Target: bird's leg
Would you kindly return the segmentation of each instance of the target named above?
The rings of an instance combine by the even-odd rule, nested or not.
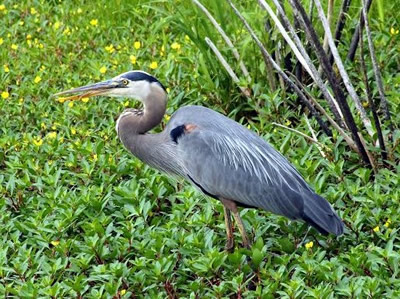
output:
[[[250,249],[250,243],[247,235],[245,229],[244,225],[240,217],[237,207],[236,203],[233,201],[225,199],[220,199],[223,204],[225,208],[232,212],[234,217],[243,241],[243,246],[248,249]]]
[[[235,210],[237,211],[232,211],[236,222],[243,240],[243,246],[248,249],[250,249],[250,242],[246,233],[244,225],[241,219],[237,209]]]
[[[234,248],[233,228],[230,210],[224,205],[223,207],[224,211],[224,215],[226,228],[227,240],[225,247],[225,250],[229,252],[232,252]]]

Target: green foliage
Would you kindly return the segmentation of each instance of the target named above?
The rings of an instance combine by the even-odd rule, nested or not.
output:
[[[400,168],[397,164],[390,170],[381,170],[371,182],[371,171],[360,166],[354,153],[348,152],[339,138],[334,144],[327,138],[321,141],[332,149],[331,160],[322,158],[317,148],[298,135],[271,126],[273,121],[295,126],[299,130],[307,132],[307,125],[298,119],[299,110],[288,109],[288,105],[297,105],[292,99],[283,97],[281,92],[271,92],[265,88],[265,68],[248,36],[243,31],[226,7],[217,1],[208,1],[216,16],[239,43],[239,48],[253,76],[253,100],[244,100],[204,44],[202,34],[213,29],[189,2],[135,1],[62,2],[56,1],[6,1],[0,12],[0,81],[0,257],[0,295],[25,298],[44,297],[127,298],[132,297],[161,298],[177,296],[186,298],[225,297],[297,298],[376,297],[394,298],[400,296],[399,262]],[[116,136],[114,119],[127,106],[137,105],[131,100],[98,98],[87,102],[59,103],[49,95],[62,90],[114,76],[131,69],[141,69],[153,73],[170,88],[168,114],[185,104],[200,104],[218,110],[247,125],[284,153],[312,186],[332,203],[349,226],[345,235],[339,238],[321,236],[312,229],[308,234],[305,225],[261,211],[245,210],[241,214],[255,244],[250,251],[239,247],[231,254],[224,253],[225,235],[222,207],[215,200],[202,196],[190,186],[170,179],[144,165],[125,151]],[[400,35],[390,34],[390,28],[399,29],[400,25],[390,10],[385,10],[384,31],[377,34],[377,43],[389,51],[380,52],[379,60],[389,65],[382,70],[385,84],[399,85],[399,76],[393,70],[398,63],[398,54],[393,52],[394,44],[398,47]],[[389,94],[395,112],[399,112],[398,93]],[[197,20],[193,28],[187,28],[192,16]],[[263,16],[257,8],[249,17]],[[393,113],[394,123],[399,123],[399,113]],[[157,62],[157,69],[150,69],[151,62]],[[140,42],[140,48],[135,47],[134,42]],[[249,12],[255,4],[248,4]]]

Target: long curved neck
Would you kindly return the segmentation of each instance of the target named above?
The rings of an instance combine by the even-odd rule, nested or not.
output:
[[[126,110],[120,117],[117,127],[118,135],[125,147],[137,157],[147,163],[151,164],[152,152],[159,150],[162,145],[163,140],[161,134],[144,134],[160,124],[165,113],[167,99],[166,94],[162,88],[157,86],[151,86],[150,91],[145,99],[143,99],[144,107],[143,111],[133,110]]]
[[[130,135],[135,134],[143,134],[149,131],[154,128],[160,124],[162,120],[166,110],[166,105],[167,101],[165,92],[157,87],[151,87],[149,93],[145,99],[143,99],[144,106],[143,110],[137,111],[140,113],[129,113],[129,109],[127,113],[122,115],[118,125],[118,130],[121,136],[127,133]]]

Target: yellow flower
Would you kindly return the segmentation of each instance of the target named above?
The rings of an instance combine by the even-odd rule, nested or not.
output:
[[[19,104],[22,104],[24,100],[25,99],[21,98],[19,100]]]
[[[43,144],[43,140],[40,138],[36,138],[38,139],[34,139],[33,142],[36,146],[41,146]]]
[[[384,225],[387,229],[390,225],[391,223],[391,222],[390,218],[389,220],[388,218]]]
[[[44,71],[46,68],[43,64],[40,68],[41,71]]]
[[[72,128],[71,129],[71,134],[74,135],[76,134],[76,129]]]
[[[10,70],[8,66],[6,65],[4,65],[4,72],[6,73],[10,72]]]
[[[97,26],[98,24],[98,20],[96,19],[92,19],[90,22],[91,25],[93,26]]]
[[[166,89],[167,93],[170,93],[170,88],[168,86]]]
[[[41,81],[41,77],[40,76],[36,76],[34,80],[34,84],[35,82],[36,84],[40,82]]]
[[[391,27],[390,32],[391,35],[397,35],[399,32],[398,28],[396,31],[393,27]]]
[[[190,41],[190,37],[187,35],[185,35],[185,39],[186,41]]]
[[[130,60],[132,64],[136,64],[137,60],[137,57],[133,55],[130,55]]]
[[[123,288],[120,292],[121,295],[125,295],[126,294],[126,290],[124,289]]]
[[[54,139],[57,137],[57,132],[53,132],[55,131],[48,133],[47,135],[49,138]]]
[[[87,97],[83,97],[81,100],[82,102],[87,103],[89,100],[89,98]]]
[[[377,227],[373,228],[374,233],[375,232],[379,232],[380,230],[379,226],[375,226]]]
[[[7,99],[9,97],[9,93],[7,91],[3,91],[1,94],[1,96],[3,99]]]
[[[56,21],[53,26],[53,27],[55,30],[59,29],[59,28],[61,25],[62,24],[58,21]]]
[[[71,33],[70,28],[68,27],[63,31],[63,35],[70,35]]]
[[[113,44],[109,44],[111,45],[105,47],[105,50],[110,53],[113,53],[115,50]]]
[[[102,66],[99,71],[100,71],[101,75],[102,74],[106,73],[107,69],[105,66]]]
[[[312,248],[314,244],[313,245],[313,241],[311,241],[305,244],[305,246],[306,249],[311,249]]]
[[[11,47],[11,49],[16,50],[18,49],[18,45],[14,44],[12,44]]]
[[[3,38],[0,38],[0,45],[2,45],[4,41]]]
[[[59,240],[55,240],[50,242],[52,244],[50,245],[57,246],[58,246],[60,242]]]
[[[36,9],[33,7],[30,9],[30,13],[33,15],[37,13]]]
[[[20,21],[19,24],[21,26],[25,25],[24,24],[24,21]]]
[[[80,8],[77,9],[77,14],[78,14],[82,13],[82,9]]]
[[[158,67],[158,63],[155,61],[154,61],[150,64],[150,68],[152,69],[156,69]]]
[[[32,37],[31,33],[30,35],[29,33],[26,37],[27,40],[30,40]]]
[[[181,45],[179,43],[175,42],[171,45],[171,48],[175,50],[179,50],[181,47]]]
[[[69,102],[68,105],[68,107],[72,108],[74,106],[74,102]]]
[[[135,49],[139,49],[141,46],[141,42],[139,41],[135,41],[134,43],[134,47]]]
[[[93,156],[93,160],[96,161],[97,161],[98,157],[97,154],[94,154]]]
[[[130,106],[129,105],[129,100],[125,102],[124,105],[126,107]]]
[[[6,5],[2,4],[0,6],[0,11],[4,11],[5,10],[5,6]]]
[[[165,114],[164,118],[167,123],[170,119],[171,117],[171,116],[167,114]]]

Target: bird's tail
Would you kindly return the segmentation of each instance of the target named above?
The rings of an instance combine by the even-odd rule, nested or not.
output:
[[[313,194],[312,197],[304,202],[304,210],[302,216],[303,220],[315,228],[320,232],[325,235],[329,233],[334,234],[338,236],[343,234],[344,229],[344,225],[342,221],[326,199],[316,194]]]

